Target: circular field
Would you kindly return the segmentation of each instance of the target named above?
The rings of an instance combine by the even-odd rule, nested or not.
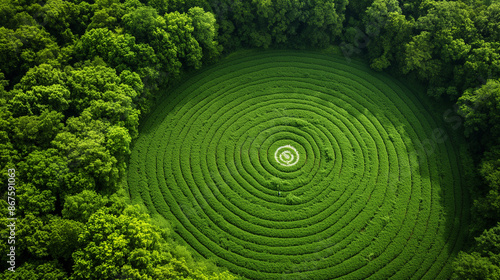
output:
[[[198,253],[248,279],[448,279],[451,272],[451,261],[463,245],[468,219],[467,191],[462,181],[461,140],[453,135],[449,124],[420,95],[387,75],[370,71],[365,64],[357,61],[347,62],[344,57],[310,52],[278,51],[255,52],[233,55],[191,77],[164,96],[153,113],[148,117],[133,148],[128,171],[128,188],[132,202],[145,204],[154,218],[163,217],[171,223],[177,235]]]

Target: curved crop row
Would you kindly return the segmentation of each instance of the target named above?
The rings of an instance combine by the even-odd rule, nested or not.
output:
[[[234,272],[251,279],[447,279],[450,273],[450,260],[461,248],[464,238],[468,201],[460,176],[462,167],[458,155],[458,139],[447,137],[446,126],[419,95],[386,75],[370,71],[363,63],[355,61],[348,63],[341,56],[328,56],[310,52],[266,51],[231,57],[191,77],[165,96],[146,122],[132,152],[128,175],[128,186],[132,201],[143,203],[155,217],[159,215],[172,222],[176,233],[199,254],[212,259]]]

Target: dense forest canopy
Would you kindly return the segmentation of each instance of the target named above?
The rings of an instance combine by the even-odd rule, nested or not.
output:
[[[162,89],[181,79],[183,74],[218,61],[222,56],[243,48],[268,48],[321,49],[339,46],[346,59],[356,56],[364,57],[373,69],[422,82],[436,102],[454,103],[454,122],[464,133],[474,154],[475,170],[468,170],[468,179],[479,183],[470,191],[474,200],[471,248],[459,254],[454,264],[454,277],[458,279],[498,279],[500,272],[500,166],[500,1],[366,0],[273,0],[261,1],[239,0],[67,0],[6,0],[0,2],[0,164],[2,188],[0,241],[2,279],[233,279],[237,277],[205,260],[198,259],[186,248],[178,245],[167,228],[154,224],[143,209],[127,204],[121,186],[133,142],[137,137],[141,121],[149,112]],[[15,216],[15,244],[8,242],[13,218]],[[15,246],[15,265],[9,264],[10,255]],[[10,190],[6,186],[15,180]]]

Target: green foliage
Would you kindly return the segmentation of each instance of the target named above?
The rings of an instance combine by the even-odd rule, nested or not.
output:
[[[67,219],[78,221],[84,223],[88,221],[89,217],[103,207],[108,203],[108,199],[102,196],[94,191],[88,190],[81,191],[82,192],[65,198],[64,207],[62,211],[62,216]]]
[[[18,153],[11,142],[9,132],[12,129],[10,123],[10,119],[12,115],[8,108],[6,99],[7,93],[4,88],[8,85],[8,81],[4,80],[4,75],[0,71],[0,166],[3,170],[7,169],[7,165],[19,160]]]
[[[477,89],[469,89],[459,98],[458,102],[460,113],[465,117],[465,131],[466,135],[479,132],[488,136],[487,139],[495,139],[500,137],[500,116],[499,112],[500,106],[500,80],[488,80],[486,84]]]
[[[141,43],[136,45],[134,36],[127,33],[123,34],[118,34],[111,31],[106,28],[98,28],[87,31],[79,40],[75,46],[75,51],[78,58],[82,60],[91,59],[97,56],[103,59],[109,65],[114,68],[119,72],[126,70],[137,72],[143,72],[145,68],[157,66],[158,60],[151,46]]]
[[[454,279],[500,279],[500,224],[490,229],[484,231],[480,236],[476,238],[475,251],[470,253],[461,252],[458,256],[454,263]]]
[[[0,277],[7,277],[3,279],[19,280],[32,279],[63,280],[68,279],[68,275],[57,261],[51,261],[49,262],[36,262],[38,263],[27,262],[16,268],[16,273],[9,272],[5,272],[2,274],[0,274]]]
[[[51,190],[41,189],[34,186],[30,183],[27,183],[24,187],[19,189],[16,195],[19,200],[23,203],[19,205],[18,212],[21,215],[30,213],[35,215],[40,216],[52,213],[55,211],[56,198]]]
[[[482,33],[482,37],[486,39],[491,42],[500,42],[500,3],[496,2],[492,2],[487,8],[480,10],[476,23],[478,26],[478,30]]]
[[[138,75],[129,71],[124,71],[118,76],[115,69],[104,66],[85,66],[80,69],[67,68],[64,72],[49,65],[43,64],[38,67],[31,69],[23,78],[12,93],[13,97],[9,102],[11,109],[15,116],[41,114],[43,110],[54,110],[64,113],[66,117],[69,117],[86,112],[94,119],[104,119],[109,123],[127,128],[132,136],[136,136],[140,111],[136,107],[135,103],[141,95],[136,90],[142,91],[143,87]]]
[[[128,32],[134,36],[139,42],[150,43],[150,44],[155,41],[154,37],[157,32],[165,27],[165,22],[155,9],[151,7],[140,7],[133,10],[123,16],[123,22],[124,26]],[[157,50],[153,44],[152,46],[155,50]]]
[[[193,35],[196,40],[200,45],[203,51],[203,59],[208,61],[212,61],[219,56],[222,50],[222,46],[219,46],[217,40],[217,29],[216,20],[213,14],[209,12],[205,12],[202,8],[198,7],[194,7],[189,9],[188,14],[192,19],[193,31]]]
[[[176,45],[177,59],[184,64],[197,68],[201,67],[201,59],[202,57],[201,48],[198,41],[196,41],[194,34],[194,28],[192,24],[192,18],[190,18],[188,14],[182,14],[178,12],[173,12],[164,15],[166,27],[165,31],[171,39],[171,44]]]
[[[479,171],[484,183],[484,188],[479,190],[482,192],[480,197],[476,198],[474,205],[482,220],[486,220],[487,224],[496,223],[500,214],[500,146],[494,146],[484,154],[481,162],[479,166]]]
[[[462,92],[469,88],[478,86],[488,78],[500,77],[498,50],[498,42],[493,39],[496,35],[495,24],[486,23],[490,18],[495,23],[497,4],[486,5],[481,3],[472,4],[461,1],[432,1],[409,3],[403,5],[407,9],[401,9],[397,1],[375,1],[367,9],[363,19],[369,41],[368,51],[374,69],[381,70],[394,65],[404,74],[412,73],[422,80],[429,84],[428,93],[434,97],[448,96],[455,100],[459,97]]]
[[[134,103],[143,89],[142,81],[136,73],[125,70],[118,76],[114,69],[103,66],[85,66],[80,69],[66,68],[64,72],[50,65],[43,64],[30,70],[9,94],[8,105],[13,117],[6,115],[8,140],[13,142],[8,146],[14,146],[18,152],[26,157],[24,177],[38,188],[52,191],[52,195],[61,196],[78,193],[85,189],[106,189],[110,192],[116,190],[119,174],[124,172],[132,138],[136,136],[139,119],[139,111]]]
[[[120,173],[116,157],[114,157],[106,147],[106,138],[102,131],[95,130],[91,128],[83,127],[85,129],[85,136],[79,136],[69,132],[63,132],[57,135],[52,142],[53,146],[66,155],[68,162],[67,166],[72,170],[70,181],[67,187],[70,188],[67,193],[72,194],[83,191],[84,189],[93,190],[105,190],[109,192],[113,192]]]
[[[36,87],[46,86],[47,87],[58,84],[64,84],[67,78],[67,74],[60,70],[60,69],[49,64],[42,64],[37,66],[30,69],[21,79],[14,87],[16,90],[29,91]]]
[[[500,279],[500,267],[496,265],[491,262],[490,258],[481,256],[481,255],[475,252],[470,254],[462,252],[461,251],[454,263],[454,279],[466,279],[489,280]]]
[[[86,27],[87,30],[98,28],[108,28],[112,30],[121,26],[120,22],[122,18],[129,10],[126,5],[126,3],[130,1],[125,1],[125,4],[120,1],[118,0],[96,0],[93,8],[94,12],[90,20],[90,22]]]
[[[161,236],[145,221],[143,217],[124,213],[123,215],[117,216],[105,214],[103,211],[99,211],[91,216],[82,234],[79,235],[79,241],[87,245],[83,248],[75,252],[73,256],[75,260],[73,279],[115,279],[121,277],[121,273],[127,272],[128,274],[135,273],[141,275],[141,271],[153,269],[156,265],[164,263],[168,260],[166,256],[161,254],[159,251],[164,244],[161,243]]]
[[[409,42],[415,23],[406,19],[396,1],[377,0],[366,10],[365,23],[367,36],[371,36],[377,38],[370,42],[369,54],[371,59],[371,67],[380,71],[392,65],[394,61],[401,62],[399,58],[404,49],[405,42]]]
[[[67,1],[59,0],[49,0],[40,8],[40,20],[43,24],[45,29],[51,34],[53,34],[59,37],[59,42],[70,43],[74,40],[74,36],[69,26],[72,25],[74,17],[80,16],[77,6],[73,3]]]
[[[201,8],[192,8],[190,14],[175,12],[166,13],[162,18],[154,8],[148,7],[140,7],[131,11],[123,16],[123,21],[126,31],[131,33],[140,43],[148,44],[154,51],[162,71],[166,71],[170,76],[177,77],[180,73],[182,65],[197,68],[201,67],[202,55],[202,46],[204,46],[208,61],[217,56],[220,51],[217,45],[215,29],[215,21],[210,13],[205,13]],[[193,26],[193,19],[197,27],[196,32]]]
[[[2,71],[8,75],[8,76],[16,70],[21,64],[21,59],[17,53],[23,44],[21,40],[14,35],[16,35],[14,31],[10,29],[4,28],[3,25],[0,29],[0,48]]]
[[[74,265],[71,279],[116,279],[123,278],[146,279],[235,279],[226,273],[222,273],[210,271],[205,265],[193,261],[189,253],[178,258],[177,254],[186,250],[181,247],[172,248],[165,240],[161,232],[148,222],[148,216],[138,212],[136,208],[129,207],[120,215],[107,214],[103,211],[99,210],[91,216],[82,232],[78,236],[78,241],[86,245],[73,253]]]
[[[54,63],[58,57],[60,50],[57,44],[50,34],[42,28],[38,26],[25,25],[21,25],[18,29],[12,30],[0,27],[0,53],[2,53],[0,63],[5,74],[10,78],[25,72],[31,67],[44,63]]]
[[[40,115],[45,110],[56,111],[63,112],[69,108],[70,91],[59,84],[55,84],[47,86],[35,86],[31,88],[31,90],[25,92],[20,90],[12,92],[13,98],[10,100],[11,110],[15,116]]]
[[[109,118],[111,123],[119,124],[128,128],[137,127],[138,118],[139,112],[133,108],[132,103],[139,94],[128,85],[121,82],[119,77],[114,69],[102,66],[89,66],[70,71],[66,85],[69,89],[72,95],[72,103],[70,108],[75,112],[82,112],[87,109],[93,115],[94,119],[105,118]]]
[[[23,116],[16,119],[11,119],[12,130],[11,131],[11,137],[18,151],[23,153],[25,155],[31,151],[31,149],[47,148],[55,135],[61,131],[63,127],[62,121],[63,115],[60,113],[53,111],[45,111],[39,116]]]
[[[306,46],[325,47],[336,40],[341,33],[347,1],[339,0],[318,0],[307,2],[292,0],[288,1],[211,1],[212,8],[221,27],[221,37],[220,41],[228,50],[240,45],[267,48],[271,46],[289,46],[302,48]]]
[[[59,217],[54,217],[46,224],[41,228],[37,230],[33,236],[33,238],[37,240],[37,244],[39,244],[40,248],[46,248],[46,254],[57,260],[66,261],[70,260],[74,251],[81,246],[78,241],[79,235],[84,231],[84,224],[73,220],[63,219]]]

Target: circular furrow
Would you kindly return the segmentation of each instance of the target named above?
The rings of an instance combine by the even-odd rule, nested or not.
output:
[[[464,240],[468,202],[460,176],[463,167],[457,155],[462,139],[447,136],[450,131],[417,90],[410,88],[384,74],[372,72],[364,63],[355,60],[348,64],[343,57],[293,51],[265,51],[234,55],[194,75],[166,94],[144,124],[139,138],[134,145],[129,165],[128,185],[131,202],[144,204],[155,218],[168,220],[179,237],[201,255],[208,258],[249,279],[447,279],[450,274],[450,261],[460,249]]]

